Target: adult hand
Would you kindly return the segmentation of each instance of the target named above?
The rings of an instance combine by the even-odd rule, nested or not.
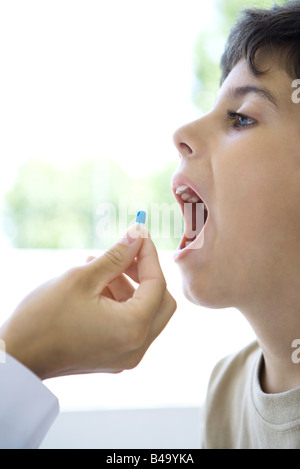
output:
[[[149,236],[144,237],[137,233],[135,224],[122,239],[98,258],[90,258],[87,264],[70,269],[62,275],[45,283],[32,292],[19,304],[14,313],[0,330],[0,336],[5,342],[7,352],[29,368],[42,379],[64,375],[95,372],[117,372],[135,367],[140,361],[150,345],[167,324],[176,308],[176,302],[166,288],[166,283],[159,262],[156,249]],[[126,276],[131,277],[138,285],[136,290]]]

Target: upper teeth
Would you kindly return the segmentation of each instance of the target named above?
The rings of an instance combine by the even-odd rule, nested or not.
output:
[[[183,201],[191,203],[196,203],[200,201],[200,198],[188,187],[190,186],[184,185],[177,187],[176,192],[176,194],[180,195]],[[188,190],[186,189],[190,189],[190,191],[189,193],[184,191]],[[191,191],[192,191],[192,194],[190,193]]]
[[[176,193],[177,194],[182,194],[188,187],[187,185],[183,185],[178,187],[177,186]]]

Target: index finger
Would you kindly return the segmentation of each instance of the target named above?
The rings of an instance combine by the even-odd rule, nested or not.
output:
[[[163,299],[166,288],[166,283],[159,261],[157,251],[150,237],[149,236],[143,239],[143,243],[137,256],[136,266],[139,285],[133,294],[132,301],[137,302],[135,303],[141,302],[141,308],[139,308],[146,316],[153,315],[160,305]]]

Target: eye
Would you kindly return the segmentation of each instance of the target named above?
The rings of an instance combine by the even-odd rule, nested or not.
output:
[[[255,124],[256,120],[248,116],[231,110],[227,110],[227,115],[229,119],[233,122],[232,124],[232,128],[236,129],[240,130],[238,129],[246,128]]]

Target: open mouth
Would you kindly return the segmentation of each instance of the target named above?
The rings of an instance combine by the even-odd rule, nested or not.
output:
[[[182,210],[184,221],[184,233],[178,248],[180,250],[187,249],[196,249],[202,247],[204,242],[204,230],[209,214],[207,206],[198,194],[188,185],[181,185],[174,188],[175,196]]]

